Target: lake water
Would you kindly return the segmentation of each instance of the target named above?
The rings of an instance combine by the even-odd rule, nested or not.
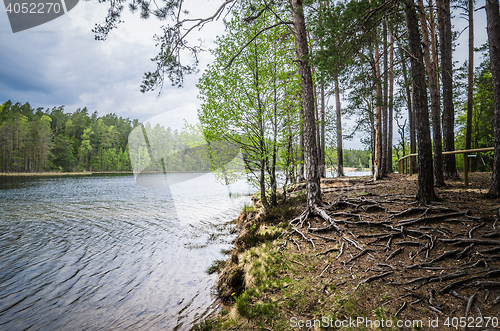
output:
[[[370,171],[348,171],[350,172],[345,172],[345,175],[348,176],[371,176],[372,174],[372,172]]]
[[[167,187],[154,189],[138,186],[132,175],[112,175],[57,177],[0,177],[0,330],[187,330],[197,321],[218,309],[214,288],[217,275],[207,275],[205,271],[215,259],[223,258],[220,250],[229,248],[234,235],[229,233],[233,225],[227,223],[237,217],[244,205],[250,203],[248,185],[241,182],[228,187],[216,183],[212,175],[169,174]],[[147,180],[156,184],[164,181],[163,175],[151,175]]]

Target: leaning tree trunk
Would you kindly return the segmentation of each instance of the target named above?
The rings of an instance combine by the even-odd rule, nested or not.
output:
[[[450,4],[450,0],[437,0],[438,25],[440,40],[442,77],[443,101],[442,128],[443,126],[443,141],[444,151],[451,151],[455,150],[454,143],[454,116],[453,93],[452,60],[452,42]],[[457,179],[458,177],[455,158],[455,154],[448,154],[443,156],[444,163],[443,165],[445,179]]]
[[[342,133],[341,111],[340,92],[338,79],[338,76],[336,74],[335,79],[335,84],[336,106],[336,125],[337,147],[338,171],[338,177],[344,176],[343,163],[343,156]]]
[[[420,34],[418,28],[418,21],[413,1],[408,0],[405,4],[405,15],[408,37],[411,65],[411,71],[413,94],[413,105],[415,113],[415,117],[419,119],[416,125],[419,156],[418,157],[418,186],[416,198],[420,204],[427,204],[435,198],[433,182],[432,148],[431,143],[429,116],[427,108],[427,98],[425,68],[423,62],[423,57]]]
[[[433,129],[434,169],[433,167],[434,175],[434,182],[435,186],[440,187],[445,186],[443,171],[442,137],[441,136],[440,105],[440,94],[436,82],[436,76],[434,70],[434,65],[431,59],[431,53],[430,42],[423,0],[418,0],[419,9],[424,51],[424,58],[427,71],[431,101],[431,113]]]
[[[500,197],[500,23],[499,0],[486,0],[487,28],[489,45],[491,69],[492,74],[494,101],[494,160],[491,186],[488,195],[494,197]]]

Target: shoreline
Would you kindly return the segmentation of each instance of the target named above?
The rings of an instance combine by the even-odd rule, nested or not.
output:
[[[134,171],[108,171],[110,172],[103,171],[99,172],[87,171],[82,172],[42,172],[24,173],[20,172],[4,173],[0,173],[0,177],[33,177],[56,176],[85,176],[105,174],[134,174]],[[365,169],[359,170],[355,168],[344,168],[345,173],[353,172],[370,171],[370,169]],[[211,172],[189,171],[185,171],[181,172],[175,171],[167,171],[166,174],[173,173],[209,173]],[[150,172],[149,174],[162,174],[162,172]],[[329,178],[338,178],[336,177],[326,177]]]
[[[0,177],[34,177],[41,176],[39,177],[48,176],[87,176],[91,175],[122,174],[134,174],[134,171],[111,171],[109,172],[52,172],[30,173],[19,173],[15,172],[11,173],[0,173]],[[166,174],[173,173],[201,173],[198,171],[180,172],[171,171],[173,172],[167,171]],[[162,174],[162,172],[150,172],[149,174]],[[204,174],[206,172],[200,172]]]

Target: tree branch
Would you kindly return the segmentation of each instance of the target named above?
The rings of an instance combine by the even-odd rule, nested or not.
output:
[[[230,67],[234,61],[250,43],[258,37],[261,33],[276,27],[280,25],[287,24],[293,25],[293,22],[280,22],[273,25],[267,27],[255,34],[255,36],[250,39],[237,53],[237,54],[232,57],[228,63],[223,69],[226,69]]]

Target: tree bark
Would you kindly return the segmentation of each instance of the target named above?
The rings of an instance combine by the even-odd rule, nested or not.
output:
[[[429,23],[431,40],[432,56],[432,61],[434,66],[434,70],[436,77],[436,84],[439,92],[440,89],[439,84],[439,68],[438,64],[439,64],[437,48],[437,38],[435,24],[434,5],[432,0],[429,0]]]
[[[453,93],[452,60],[452,38],[451,25],[450,0],[437,0],[437,10],[441,55],[442,80],[443,98],[443,112],[442,116],[443,140],[444,151],[451,151],[455,150],[454,131],[454,116]],[[444,178],[449,179],[457,179],[458,177],[455,158],[454,154],[443,155]]]
[[[434,185],[438,187],[445,186],[443,171],[442,137],[441,136],[440,105],[440,94],[436,82],[436,76],[434,70],[434,64],[432,63],[431,56],[430,42],[423,0],[418,0],[418,5],[419,9],[422,34],[423,38],[424,58],[427,71],[431,101],[431,112],[433,132],[434,168],[433,166],[434,180]]]
[[[320,179],[318,165],[318,160],[316,138],[316,130],[314,101],[313,86],[311,70],[308,61],[308,45],[302,0],[292,0],[292,12],[293,24],[295,32],[295,41],[297,52],[298,71],[301,78],[303,112],[304,132],[304,153],[306,180],[306,192],[308,209],[311,209],[322,203],[320,191]]]
[[[321,166],[322,155],[321,138],[321,125],[317,125],[316,128],[316,140],[318,151],[318,162],[319,174],[320,178],[323,177],[323,170]],[[317,87],[316,86],[315,81],[313,81],[313,91],[314,101],[315,115],[315,119],[316,123],[320,123],[320,117],[319,112]],[[315,70],[314,66],[310,66],[311,68],[311,72],[312,76],[315,76]],[[312,45],[311,43],[310,48],[310,54],[313,54]]]
[[[468,68],[468,96],[467,111],[466,134],[466,145],[465,149],[471,149],[472,122],[473,100],[473,88],[474,54],[474,26],[473,22],[474,10],[474,4],[473,0],[468,0],[468,5],[469,37],[468,49],[469,53]]]
[[[500,25],[499,0],[486,0],[486,5],[485,5],[487,20],[487,28],[489,45],[491,69],[492,74],[494,101],[494,156],[492,180],[488,195],[492,197],[500,197]]]
[[[419,119],[416,124],[419,156],[418,157],[418,185],[416,199],[421,204],[426,204],[435,199],[432,168],[432,152],[430,132],[429,114],[427,108],[427,97],[425,73],[425,67],[423,63],[423,55],[421,45],[421,39],[418,27],[418,21],[413,1],[408,0],[405,4],[405,17],[407,29],[411,64],[411,71],[413,94],[413,104],[415,112],[415,117]]]
[[[389,72],[389,109],[388,132],[388,157],[387,170],[389,174],[393,172],[392,162],[393,146],[393,105],[394,83],[394,41],[394,37],[392,33],[391,35],[390,41],[390,45]]]
[[[321,85],[321,136],[319,144],[320,144],[320,151],[321,155],[319,163],[320,163],[320,167],[321,175],[322,177],[326,177],[325,156],[325,98],[324,83],[322,80]]]
[[[375,41],[375,45],[374,66],[373,70],[374,72],[375,88],[376,96],[376,117],[375,140],[374,147],[375,145],[374,158],[374,180],[380,180],[383,176],[383,172],[382,167],[386,166],[382,162],[382,96],[382,89],[380,83],[380,71],[379,50],[379,46],[377,41]],[[374,35],[377,36],[377,33]]]
[[[405,55],[403,50],[400,44],[400,54],[402,66],[403,75],[407,102],[408,116],[410,139],[410,154],[416,154],[416,139],[415,120],[414,113],[412,105],[412,99],[410,87],[410,80],[408,77]],[[416,173],[416,157],[410,157],[411,161],[412,173]]]
[[[384,68],[383,77],[383,102],[382,125],[382,176],[385,177],[389,171],[388,170],[388,112],[388,63],[387,40],[387,34],[388,34],[386,22],[383,20],[383,44],[384,48],[383,61]]]
[[[301,105],[300,113],[299,130],[300,128],[299,141],[299,162],[298,177],[298,181],[302,183],[303,182],[305,181],[305,177],[304,164],[305,163],[304,156],[304,132],[303,117],[304,119],[303,112],[303,105]],[[302,92],[300,96],[302,100]]]
[[[345,175],[343,169],[343,156],[342,135],[342,131],[341,112],[340,91],[339,87],[338,76],[335,76],[335,83],[336,105],[336,124],[337,146],[338,171],[338,177],[341,177]]]

